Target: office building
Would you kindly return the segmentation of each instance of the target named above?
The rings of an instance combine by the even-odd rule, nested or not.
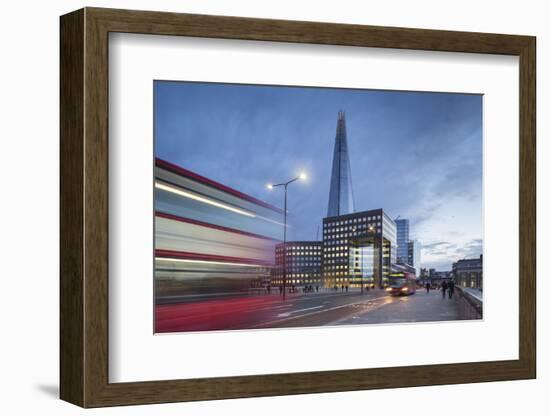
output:
[[[286,288],[301,287],[308,285],[317,286],[321,286],[321,268],[322,242],[318,241],[292,241],[286,243]],[[272,272],[271,286],[277,286],[283,285],[283,273],[285,249],[285,245],[283,243],[276,245],[275,254],[275,266]]]
[[[396,237],[396,224],[382,209],[371,210],[344,215],[323,218],[323,241],[322,274],[324,287],[346,286],[353,287],[374,287],[381,288],[387,285],[388,277],[391,272],[391,266],[395,261]]]
[[[416,276],[419,277],[420,275],[421,250],[421,243],[417,240],[410,240],[408,243],[408,250],[407,261],[406,263],[414,268]]]
[[[453,264],[452,269],[453,278],[456,284],[462,287],[469,288],[473,288],[482,290],[483,286],[483,257],[481,254],[478,258],[468,259],[463,259],[459,260]]]
[[[396,263],[400,264],[404,264],[408,263],[408,258],[409,230],[409,219],[396,219],[395,221],[397,233],[397,242]]]
[[[432,285],[436,285],[439,286],[444,281],[449,281],[453,278],[453,274],[452,271],[437,271],[434,269],[430,269],[429,274],[429,281],[430,281]]]

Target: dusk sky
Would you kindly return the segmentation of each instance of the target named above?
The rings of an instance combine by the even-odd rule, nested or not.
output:
[[[393,218],[399,216],[410,220],[410,235],[422,243],[422,267],[450,270],[452,262],[462,258],[478,256],[482,251],[482,96],[478,95],[314,88],[257,86],[156,81],[154,85],[155,101],[155,150],[156,156],[282,208],[283,194],[281,189],[268,190],[266,184],[287,181],[302,171],[308,172],[308,181],[290,184],[288,205],[290,217],[289,240],[314,240],[327,212],[330,176],[338,110],[345,111],[350,160],[356,211],[383,208]]]

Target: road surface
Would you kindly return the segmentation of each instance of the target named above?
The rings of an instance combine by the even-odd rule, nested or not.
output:
[[[373,290],[361,294],[357,292],[332,292],[289,294],[285,301],[277,294],[213,300],[204,300],[193,302],[156,305],[156,332],[173,332],[299,327],[415,322],[442,321],[468,319],[461,315],[456,296],[452,299],[442,298],[441,292],[433,291],[428,294],[422,289],[410,296],[394,297],[381,290]]]

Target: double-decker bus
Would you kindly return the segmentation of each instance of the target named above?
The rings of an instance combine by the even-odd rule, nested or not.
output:
[[[410,295],[416,293],[416,278],[415,274],[410,272],[405,271],[395,272],[389,275],[389,280],[386,290],[389,294],[393,296],[406,295]]]
[[[283,231],[283,211],[251,196],[164,160],[155,159],[155,295],[157,304],[198,302],[219,298],[238,297],[265,292],[270,285],[271,270],[274,266],[275,248]]]

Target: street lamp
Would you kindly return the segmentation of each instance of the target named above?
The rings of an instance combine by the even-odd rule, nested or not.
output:
[[[286,256],[287,250],[286,246],[287,212],[287,191],[288,185],[298,180],[307,180],[307,175],[303,172],[296,177],[286,182],[275,184],[268,184],[267,188],[271,190],[277,187],[284,187],[284,223],[283,246],[283,294],[283,301],[286,300]]]

